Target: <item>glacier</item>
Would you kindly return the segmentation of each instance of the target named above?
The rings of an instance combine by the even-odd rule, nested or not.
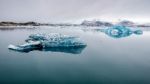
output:
[[[11,50],[13,50],[23,52],[29,52],[35,50],[49,51],[58,52],[60,51],[61,52],[73,53],[76,54],[81,53],[82,49],[84,49],[86,46],[86,44],[78,37],[66,35],[64,35],[57,33],[53,33],[47,34],[39,33],[37,34],[31,34],[26,40],[25,39],[26,43],[22,45],[12,45],[12,44],[7,47]]]

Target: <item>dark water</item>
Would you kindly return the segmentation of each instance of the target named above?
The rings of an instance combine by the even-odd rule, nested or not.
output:
[[[132,35],[128,37],[116,39],[109,36],[101,32],[91,31],[84,31],[83,28],[71,27],[73,28],[59,28],[61,27],[56,28],[48,27],[50,28],[42,27],[41,28],[29,29],[24,29],[4,30],[0,30],[0,84],[150,84],[150,31],[144,31],[142,35]],[[39,51],[37,50],[26,53],[17,52],[8,50],[7,48],[9,44],[22,44],[27,37],[31,34],[36,33],[60,33],[69,35],[73,35],[81,37],[87,45],[87,48],[82,49],[77,53],[71,53],[67,50],[59,50]]]

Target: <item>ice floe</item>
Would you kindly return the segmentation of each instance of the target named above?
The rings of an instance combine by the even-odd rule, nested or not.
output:
[[[67,52],[67,51],[71,53],[78,53],[82,51],[82,48],[83,50],[86,46],[86,44],[79,38],[74,36],[64,35],[57,33],[52,33],[48,34],[32,34],[24,41],[28,42],[22,45],[16,45],[18,46],[13,45],[9,45],[8,47],[9,49],[23,52],[28,52],[34,50],[52,51],[54,51],[59,52],[57,51],[63,52]]]

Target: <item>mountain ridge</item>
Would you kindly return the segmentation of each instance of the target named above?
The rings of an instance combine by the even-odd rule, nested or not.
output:
[[[105,21],[95,20],[88,21],[90,20],[86,20],[82,21],[80,24],[68,23],[40,23],[32,21],[24,22],[19,22],[5,21],[0,22],[0,26],[83,26],[98,27],[104,26],[108,27],[116,25],[119,25],[131,27],[150,27],[150,23],[146,24],[148,23],[143,24],[139,24],[128,20],[123,20],[116,23],[109,22]]]

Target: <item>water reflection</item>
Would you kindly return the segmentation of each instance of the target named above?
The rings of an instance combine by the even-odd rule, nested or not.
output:
[[[70,47],[62,48],[56,48],[58,47],[52,48],[47,48],[41,49],[43,48],[29,49],[24,51],[10,50],[13,51],[24,53],[28,53],[32,51],[36,51],[49,52],[60,52],[64,53],[77,54],[81,54],[83,50],[84,50],[86,46],[81,46],[83,47],[74,47],[68,48]]]
[[[68,47],[64,48],[47,48],[41,50],[43,51],[47,51],[56,52],[60,52],[74,54],[81,54],[81,53],[84,49],[86,46],[82,46],[84,47],[79,47],[67,48]]]
[[[38,28],[36,27],[29,27],[31,26],[27,27],[26,26],[18,27],[14,27],[16,26],[12,27],[14,26],[10,27],[0,27],[0,31],[8,31],[21,30],[25,30],[23,29],[30,30],[34,30]]]

